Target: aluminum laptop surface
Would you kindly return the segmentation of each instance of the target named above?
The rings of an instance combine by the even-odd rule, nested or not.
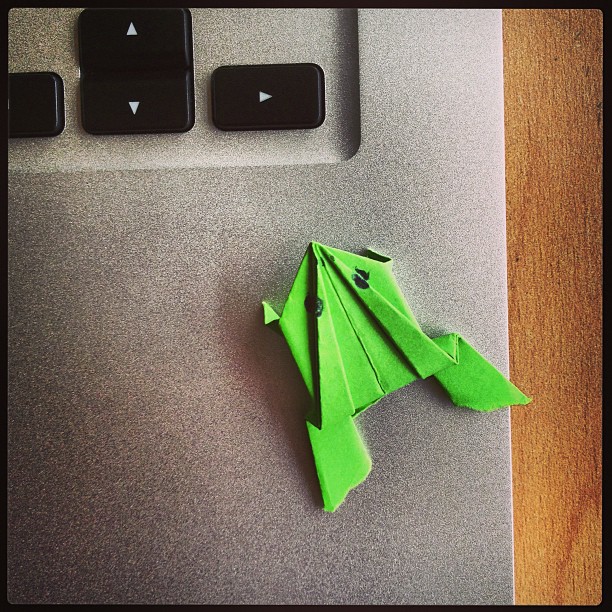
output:
[[[9,14],[9,70],[58,72],[65,84],[66,129],[59,137],[9,141],[9,207],[8,594],[14,603],[333,604],[505,604],[514,602],[509,410],[486,414],[454,407],[431,380],[419,381],[386,397],[356,420],[374,462],[371,474],[334,513],[324,513],[305,426],[306,392],[284,340],[263,326],[262,298],[282,305],[310,240],[357,252],[369,247],[393,258],[396,278],[426,334],[457,332],[507,374],[506,267],[501,12],[476,10],[334,10],[192,9],[197,113],[193,130],[184,134],[95,137],[84,132],[79,121],[76,9],[13,9]],[[208,98],[209,78],[217,65],[275,63],[318,63],[326,74],[326,121],[316,130],[224,133],[212,126]]]

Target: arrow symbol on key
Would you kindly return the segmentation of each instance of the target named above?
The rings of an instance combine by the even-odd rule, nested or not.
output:
[[[134,115],[135,115],[139,106],[140,102],[138,101],[130,101],[129,104]]]
[[[133,23],[131,21],[126,35],[137,35],[137,32]]]
[[[267,100],[271,98],[272,97],[271,95],[261,91],[259,91],[259,102],[262,102]]]

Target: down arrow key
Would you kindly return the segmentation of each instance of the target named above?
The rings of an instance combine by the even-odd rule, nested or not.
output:
[[[102,73],[84,76],[81,80],[81,104],[83,128],[91,134],[120,134],[186,132],[194,125],[193,84],[191,72],[185,72],[164,73],[160,75],[147,73],[140,75],[132,73]]]

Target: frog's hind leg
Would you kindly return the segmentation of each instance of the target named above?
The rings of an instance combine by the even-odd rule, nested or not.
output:
[[[458,334],[450,334],[432,339],[436,344],[456,359],[456,363],[436,372],[434,376],[448,394],[452,402],[456,405],[482,411],[490,411],[499,408],[512,405],[525,405],[531,401],[498,370]]]
[[[371,460],[351,416],[345,416],[323,425],[320,429],[308,421],[307,425],[323,499],[325,511],[333,512],[342,503],[349,491],[364,481],[371,469]]]

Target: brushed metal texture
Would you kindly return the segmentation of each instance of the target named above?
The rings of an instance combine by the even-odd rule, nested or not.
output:
[[[236,166],[112,170],[10,173],[9,179],[8,594],[14,603],[315,604],[507,604],[513,601],[511,477],[508,409],[485,415],[452,406],[431,380],[419,381],[388,396],[356,420],[373,458],[373,471],[333,515],[323,512],[304,422],[305,390],[284,340],[263,326],[261,299],[282,305],[309,240],[357,251],[369,247],[393,257],[397,280],[427,334],[459,332],[498,367],[507,372],[507,340],[501,11],[359,10],[360,149],[339,163],[276,164],[287,145],[281,139],[269,165],[246,166],[243,151],[235,150]],[[197,21],[215,20],[214,10],[192,11]],[[126,162],[143,159],[135,146],[124,148]]]

